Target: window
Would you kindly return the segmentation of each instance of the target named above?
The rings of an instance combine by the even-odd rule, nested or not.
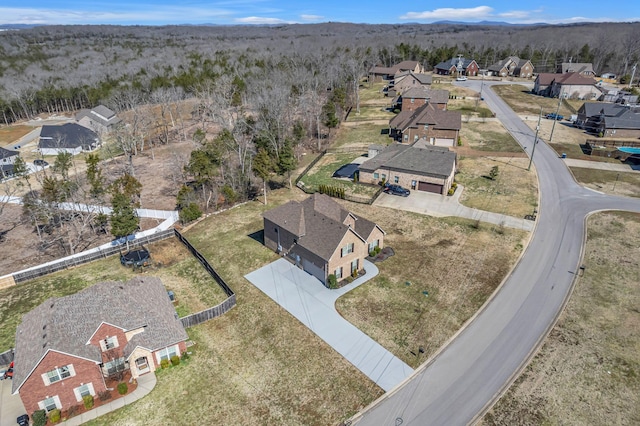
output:
[[[112,375],[118,372],[124,371],[125,367],[125,361],[124,357],[116,359],[115,359],[111,361],[104,364],[104,367],[106,371],[107,375]]]
[[[382,179],[385,180],[386,180],[386,174],[383,173],[381,176]]]
[[[116,336],[111,336],[103,340],[103,351],[107,351],[118,347],[118,340]]]
[[[175,345],[170,347],[163,349],[159,351],[157,356],[159,359],[160,362],[164,359],[170,360],[171,357],[178,355],[177,348]]]
[[[399,182],[399,176],[394,176],[394,183],[398,184]]]
[[[414,98],[411,98],[411,102],[412,104],[416,101],[415,100]]]
[[[409,135],[407,134],[405,134],[404,137],[404,141],[408,141],[408,139]]]
[[[354,245],[353,243],[349,243],[341,249],[341,257],[343,257],[353,252],[354,250]]]
[[[375,172],[373,175],[374,179],[379,179],[379,173]]]
[[[83,384],[80,386],[74,389],[74,393],[77,401],[81,402],[84,396],[91,395],[95,395],[95,392],[92,383],[86,383],[88,384]]]
[[[60,367],[46,373],[49,383],[47,384],[52,384],[66,378],[71,377],[71,372],[70,365]]]
[[[343,269],[344,268],[340,267],[335,270],[334,274],[336,277],[336,279],[341,279],[342,277]]]
[[[49,412],[57,408],[57,406],[56,401],[57,397],[50,397],[40,402],[39,405],[41,409],[45,409],[48,413]]]
[[[416,189],[417,182],[414,180],[412,180],[411,183],[411,189]]]
[[[369,244],[369,252],[373,251],[375,248],[379,246],[379,240],[375,240]]]
[[[358,270],[359,263],[359,259],[356,259],[351,262],[351,273]]]

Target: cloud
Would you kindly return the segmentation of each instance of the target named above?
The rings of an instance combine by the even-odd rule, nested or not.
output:
[[[277,24],[284,24],[291,23],[290,21],[286,21],[278,18],[260,17],[254,16],[249,17],[239,18],[234,19],[235,22],[246,24],[266,24],[270,25]]]
[[[476,20],[474,21],[481,20],[491,17],[494,8],[487,6],[479,6],[474,8],[442,8],[431,11],[417,12],[408,12],[404,15],[400,16],[400,19],[407,20]]]
[[[319,21],[325,18],[323,17],[325,16],[317,15],[307,14],[304,14],[300,15],[300,17],[303,21]]]
[[[530,17],[532,12],[530,11],[510,11],[508,12],[500,13],[497,15],[501,18],[506,19],[515,19],[519,20],[526,19]]]

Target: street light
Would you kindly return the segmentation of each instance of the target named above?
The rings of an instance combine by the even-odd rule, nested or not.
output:
[[[541,117],[542,113],[542,107],[540,107],[539,119],[536,127],[536,131],[533,146],[532,152],[530,157],[530,161],[528,166],[527,171],[530,171],[536,146],[538,142],[538,134],[540,126]]]

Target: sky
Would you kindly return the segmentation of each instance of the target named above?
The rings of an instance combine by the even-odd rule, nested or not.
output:
[[[485,1],[459,0],[434,1],[344,0],[232,0],[210,1],[193,0],[181,1],[159,0],[95,0],[3,0],[0,4],[0,24],[96,24],[141,25],[216,24],[228,25],[339,22],[368,23],[430,23],[444,20],[465,22],[496,21],[518,24],[544,23],[553,24],[584,22],[623,22],[640,21],[640,2],[609,3],[605,1],[583,0],[539,0],[528,2],[518,2],[502,0]]]

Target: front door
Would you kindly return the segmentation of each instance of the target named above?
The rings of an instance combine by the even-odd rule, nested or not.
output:
[[[149,367],[147,358],[145,357],[141,357],[137,359],[136,358],[135,364],[139,374],[143,374],[149,371]]]

